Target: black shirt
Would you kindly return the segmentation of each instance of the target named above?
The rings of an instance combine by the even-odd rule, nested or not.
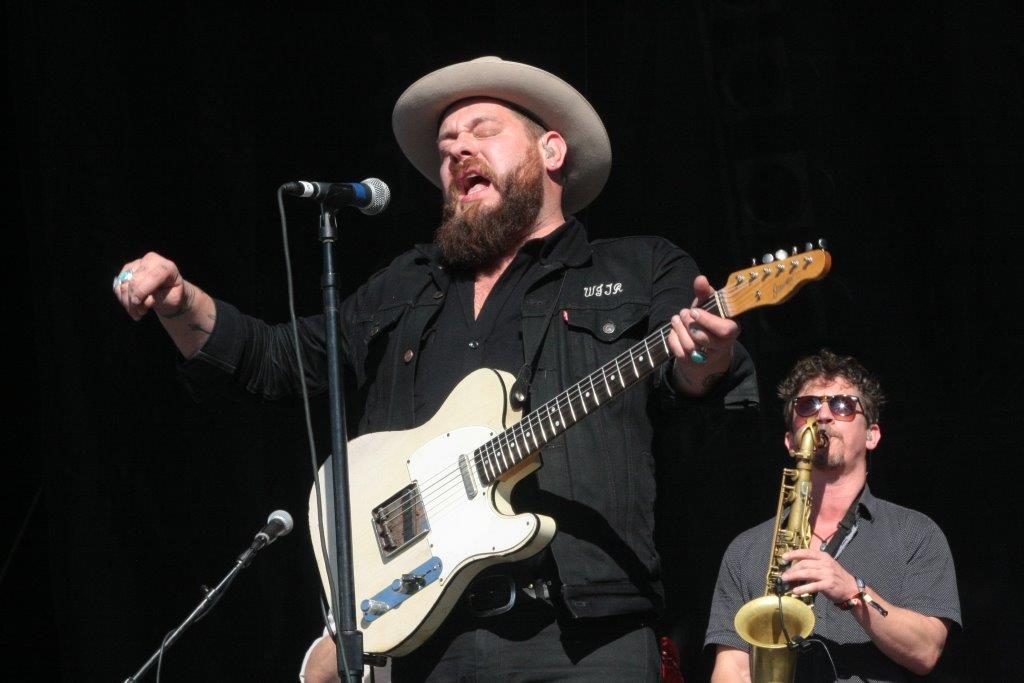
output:
[[[415,419],[419,425],[434,415],[460,380],[476,369],[488,367],[506,371],[516,377],[525,362],[522,335],[522,304],[525,294],[542,275],[541,256],[551,254],[566,231],[564,225],[551,234],[525,243],[493,286],[478,317],[474,318],[474,274],[454,274],[448,296],[439,312],[425,332],[420,347],[414,398]]]

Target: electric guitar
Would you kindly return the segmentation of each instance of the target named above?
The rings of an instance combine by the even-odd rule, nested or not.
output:
[[[525,416],[513,408],[509,394],[515,379],[504,371],[480,369],[463,378],[430,421],[412,430],[369,433],[348,443],[348,469],[355,608],[366,652],[399,657],[417,648],[441,625],[470,581],[488,566],[528,558],[549,543],[556,529],[552,518],[513,510],[509,502],[514,485],[540,466],[539,449],[672,358],[667,341],[672,328],[667,324]],[[806,250],[738,271],[702,307],[722,317],[733,317],[754,308],[783,303],[806,283],[823,278],[832,266],[829,252],[808,244]],[[331,458],[327,459],[318,474],[324,504],[317,505],[315,484],[309,498],[309,523],[313,547],[325,593],[331,597],[331,584],[321,542],[321,524],[324,531],[333,527]],[[332,570],[337,554],[327,539]]]

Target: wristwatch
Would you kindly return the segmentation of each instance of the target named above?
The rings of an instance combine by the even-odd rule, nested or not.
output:
[[[870,606],[880,613],[883,617],[888,615],[888,611],[872,598],[867,592],[865,582],[859,577],[854,577],[858,593],[843,601],[835,603],[838,608],[845,611],[850,610],[851,608],[859,605],[861,601]]]

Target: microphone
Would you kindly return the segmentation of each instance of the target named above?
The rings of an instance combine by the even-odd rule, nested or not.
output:
[[[374,215],[380,213],[387,207],[390,200],[390,189],[384,182],[376,178],[368,178],[358,183],[336,183],[301,181],[290,181],[281,186],[283,193],[303,198],[312,198],[331,208],[339,208],[343,206],[354,206],[367,215]]]
[[[267,522],[256,535],[249,548],[240,555],[238,559],[239,566],[246,567],[260,550],[274,542],[279,537],[287,535],[292,529],[294,525],[293,519],[287,511],[277,510],[270,514]]]
[[[253,542],[252,547],[258,550],[271,544],[279,537],[287,535],[293,528],[294,524],[292,516],[286,511],[282,510],[277,510],[269,515],[266,525],[257,533]]]

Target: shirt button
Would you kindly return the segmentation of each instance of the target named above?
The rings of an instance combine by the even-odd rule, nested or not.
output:
[[[403,355],[403,359],[405,363],[409,363],[414,357],[414,353],[412,349],[407,349]]]
[[[473,340],[468,343],[469,348],[473,349],[477,349],[480,345],[479,341]]]
[[[606,334],[611,334],[615,332],[616,328],[615,324],[609,321],[605,323],[602,327],[602,331]]]

